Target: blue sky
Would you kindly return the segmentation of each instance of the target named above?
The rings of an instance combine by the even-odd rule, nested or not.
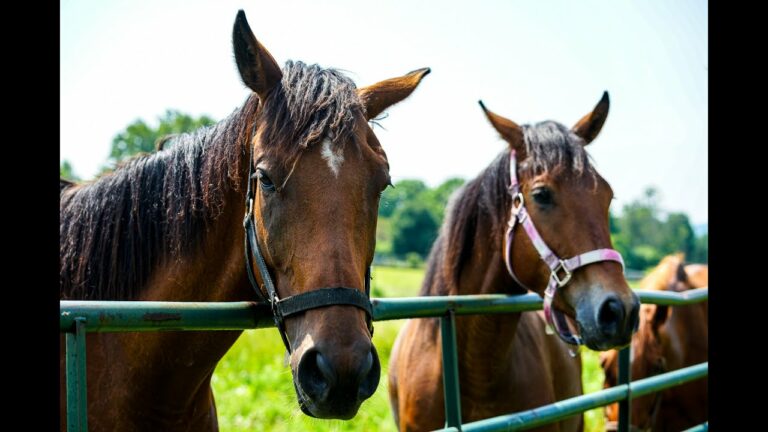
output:
[[[521,124],[552,119],[570,126],[595,106],[604,89],[610,91],[611,110],[600,136],[587,148],[599,170],[616,192],[615,210],[639,196],[648,185],[659,188],[664,210],[686,212],[695,225],[708,222],[708,100],[707,3],[703,1],[474,1],[231,1],[61,0],[61,159],[69,160],[80,177],[91,178],[107,158],[112,137],[137,117],[154,122],[168,107],[221,120],[244,102],[249,92],[240,81],[232,54],[231,31],[237,9],[244,9],[255,34],[281,65],[289,59],[343,69],[360,87],[428,65],[433,71],[410,98],[389,110],[389,116],[375,130],[390,159],[392,179],[419,178],[433,186],[452,176],[475,177],[505,145],[490,127],[476,102],[481,98],[490,109]]]

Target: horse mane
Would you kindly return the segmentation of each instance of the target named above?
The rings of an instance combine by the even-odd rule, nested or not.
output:
[[[352,81],[334,70],[288,61],[283,70],[282,84],[270,92],[262,106],[255,94],[251,94],[243,106],[217,124],[164,139],[161,151],[134,157],[92,182],[73,188],[62,182],[60,192],[60,297],[69,299],[134,300],[153,271],[161,264],[177,262],[199,246],[212,222],[222,213],[229,191],[242,191],[248,167],[249,146],[256,124],[266,151],[274,154],[287,164],[313,143],[326,136],[336,145],[353,139],[355,114],[364,112]]]
[[[667,290],[670,282],[675,280],[679,265],[684,265],[684,253],[679,253],[671,255],[665,256],[653,270],[641,279],[639,285],[642,289],[663,291]]]
[[[490,245],[502,245],[511,201],[508,189],[510,184],[509,171],[509,160],[510,150],[507,146],[475,179],[468,182],[454,193],[446,209],[446,217],[428,259],[428,270],[419,295],[446,295],[458,293],[458,286],[462,270],[469,259],[476,244],[486,248]],[[519,162],[518,177],[537,175],[556,170],[568,170],[575,175],[590,175],[594,181],[596,173],[583,146],[583,140],[563,125],[553,121],[546,121],[522,127],[527,157]],[[491,227],[491,238],[477,238],[477,229],[480,224]],[[437,265],[443,267],[441,272],[431,272],[431,267]],[[443,283],[437,283],[434,279],[439,273]]]

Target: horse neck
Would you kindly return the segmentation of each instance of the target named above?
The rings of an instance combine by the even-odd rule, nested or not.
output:
[[[254,293],[247,280],[244,258],[244,231],[242,221],[245,209],[245,191],[230,190],[221,214],[211,223],[199,247],[185,256],[179,258],[169,265],[154,272],[150,279],[139,300],[218,302],[225,301],[245,301],[254,300]]]
[[[441,270],[429,276],[433,293],[466,295],[475,294],[506,294],[524,290],[513,281],[506,268],[503,256],[503,235],[505,227],[502,214],[489,214],[497,208],[481,205],[481,201],[491,201],[490,196],[489,185],[502,189],[494,191],[495,196],[506,196],[506,187],[502,181],[488,181],[483,188],[463,189],[463,195],[479,190],[474,197],[466,197],[472,200],[468,205],[478,209],[473,222],[452,232],[463,232],[462,228],[473,230],[469,234],[472,239],[471,251],[459,264],[458,281],[451,282],[455,266],[444,252],[456,247],[449,238],[448,230],[443,231],[437,241],[433,259]],[[456,327],[462,392],[471,395],[476,393],[478,397],[489,394],[486,388],[499,382],[495,377],[508,375],[509,371],[508,361],[520,318],[520,313],[496,315],[473,315],[456,317]],[[490,174],[495,166],[491,166],[484,175]],[[445,223],[450,224],[454,218],[450,217]],[[496,207],[504,206],[496,202]],[[452,211],[456,215],[455,207]]]
[[[673,307],[665,327],[666,336],[663,340],[663,350],[670,370],[693,365],[707,360],[708,344],[708,331],[707,304],[705,302],[697,304]]]
[[[457,317],[456,325],[460,374],[462,382],[462,392],[471,396],[472,400],[490,395],[488,388],[498,384],[498,378],[508,375],[510,367],[509,360],[521,315],[521,313],[494,315],[473,315]],[[499,245],[490,252],[479,252],[473,255],[462,274],[458,288],[460,294],[507,294],[503,288],[513,284],[501,257],[501,246]],[[488,238],[483,235],[481,228],[478,233],[483,238]]]

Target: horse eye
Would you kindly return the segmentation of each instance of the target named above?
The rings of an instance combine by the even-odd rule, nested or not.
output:
[[[272,181],[262,169],[257,169],[257,177],[259,181],[260,186],[264,192],[274,192],[276,189],[276,187]]]
[[[532,197],[536,203],[542,206],[551,206],[553,203],[552,194],[550,190],[546,188],[543,187],[535,189],[532,193]]]

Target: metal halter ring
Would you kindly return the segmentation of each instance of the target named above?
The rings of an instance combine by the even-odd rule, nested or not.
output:
[[[524,207],[524,197],[522,193],[523,192],[519,192],[513,196],[512,201],[512,214],[517,216]],[[516,204],[517,201],[517,206]]]
[[[558,266],[551,271],[551,276],[555,281],[557,283],[558,287],[562,287],[570,281],[572,274],[567,268],[565,264],[564,260],[560,259]],[[561,280],[557,273],[561,270],[565,272],[564,276]]]

